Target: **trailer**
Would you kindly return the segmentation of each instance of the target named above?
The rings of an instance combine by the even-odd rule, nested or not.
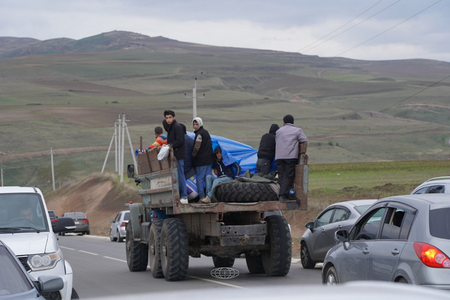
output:
[[[126,254],[129,271],[146,271],[149,264],[153,278],[164,278],[168,281],[178,281],[186,278],[189,264],[189,256],[198,259],[201,255],[211,257],[215,267],[233,267],[236,256],[244,254],[249,272],[256,274],[264,273],[270,276],[286,276],[290,269],[292,253],[290,228],[283,214],[269,214],[273,211],[307,210],[308,176],[308,157],[306,153],[307,143],[300,143],[299,148],[299,160],[297,165],[294,186],[295,195],[299,200],[278,201],[275,182],[256,182],[242,177],[230,182],[220,184],[216,186],[214,193],[220,201],[211,203],[197,203],[181,204],[179,195],[177,162],[171,148],[167,160],[161,162],[157,158],[158,150],[139,153],[137,171],[132,164],[128,168],[128,176],[133,178],[142,187],[138,192],[142,199],[141,203],[129,203],[131,218],[126,227]]]

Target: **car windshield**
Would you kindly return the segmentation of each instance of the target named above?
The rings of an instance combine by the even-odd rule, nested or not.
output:
[[[4,246],[0,246],[0,297],[7,295],[12,295],[25,292],[31,290],[32,288],[24,273],[20,268],[18,264]]]
[[[47,214],[43,206],[41,197],[37,194],[24,193],[20,194],[0,194],[0,233],[9,233],[14,232],[14,233],[26,231],[48,231],[47,220]]]
[[[371,205],[358,205],[360,206],[355,206],[355,209],[360,215],[364,213]]]
[[[450,208],[442,208],[438,209],[430,210],[429,221],[430,230],[430,234],[435,237],[447,239],[450,239]]]

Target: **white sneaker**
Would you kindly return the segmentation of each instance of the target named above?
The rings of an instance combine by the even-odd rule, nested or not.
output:
[[[188,199],[186,198],[181,198],[180,201],[182,204],[189,204]]]
[[[211,199],[207,196],[201,199],[199,200],[203,203],[211,203]]]

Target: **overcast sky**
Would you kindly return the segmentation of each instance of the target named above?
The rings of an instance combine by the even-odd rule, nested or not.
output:
[[[152,37],[161,36],[182,41],[211,45],[274,50],[294,52],[325,57],[344,57],[368,60],[382,60],[416,58],[423,58],[450,61],[450,0],[229,0],[225,1],[205,0],[168,0],[164,1],[136,0],[0,0],[0,36],[29,37],[41,40],[64,37],[78,39],[115,30],[122,30],[144,34]]]

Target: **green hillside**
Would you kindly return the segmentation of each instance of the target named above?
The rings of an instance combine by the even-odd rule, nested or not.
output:
[[[152,38],[133,33],[116,31],[79,40],[59,39],[49,41],[2,39],[0,50],[0,105],[0,164],[5,170],[5,184],[48,182],[49,155],[39,152],[55,149],[61,150],[54,157],[64,174],[64,182],[73,177],[100,171],[113,133],[113,123],[119,113],[125,113],[130,120],[128,124],[134,148],[139,147],[139,137],[143,137],[145,146],[153,141],[153,127],[161,124],[163,109],[174,109],[178,121],[186,124],[189,131],[192,118],[192,97],[192,90],[197,77],[197,94],[206,96],[197,100],[197,113],[204,121],[205,128],[211,133],[243,142],[257,148],[261,137],[274,122],[281,126],[283,116],[289,113],[295,117],[295,124],[303,128],[309,139],[308,151],[311,164],[361,162],[424,160],[444,160],[449,159],[450,79],[443,80],[450,72],[450,63],[429,60],[363,61],[340,58],[324,58],[293,53],[221,47],[184,43],[160,37]],[[107,164],[107,171],[114,170],[113,152]],[[131,163],[131,154],[126,152],[126,163]]]

